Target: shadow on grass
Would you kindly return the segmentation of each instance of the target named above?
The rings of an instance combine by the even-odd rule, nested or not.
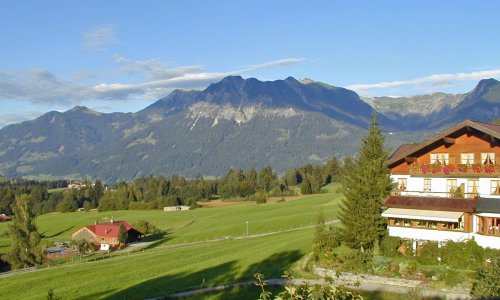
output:
[[[74,298],[76,300],[80,300],[99,299],[107,299],[109,295],[115,291],[115,289],[111,289],[113,290],[102,291],[104,292],[98,292],[91,294]],[[55,298],[52,299],[63,299],[65,298],[58,294],[56,290],[54,290],[54,294]]]
[[[297,250],[292,251],[285,251],[274,254],[269,257],[257,263],[250,265],[243,273],[240,277],[242,281],[250,280],[254,280],[254,274],[259,273],[264,274],[265,278],[280,278],[285,271],[289,270],[292,265],[303,257],[304,253]]]
[[[168,234],[168,231],[164,232],[163,232],[156,234],[151,235],[146,237],[142,239],[142,242],[152,242],[145,247],[135,251],[139,251],[148,250],[154,248],[174,238],[175,236]]]
[[[238,261],[233,260],[195,272],[184,272],[176,274],[163,276],[148,280],[115,293],[106,296],[106,299],[142,299],[156,297],[166,297],[170,294],[210,287],[254,280],[253,275],[256,273],[263,273],[268,278],[279,277],[304,255],[299,251],[283,251],[251,265],[241,273]],[[230,290],[204,295],[198,295],[190,297],[189,299],[202,299],[206,296],[209,295],[214,299],[230,299],[225,296],[231,295],[231,299],[242,299],[239,294],[239,288]],[[260,291],[257,287],[250,286],[242,289],[246,299],[258,299]]]
[[[52,238],[62,234],[74,228],[74,226],[71,226],[63,230],[53,234],[49,236],[47,236],[46,237],[45,232],[41,234],[43,237],[48,238]]]
[[[237,265],[236,261],[231,261],[199,271],[191,273],[186,272],[158,277],[127,288],[111,295],[107,295],[104,299],[141,299],[166,296],[173,293],[204,288],[208,286],[212,286],[229,283],[234,281],[237,270]]]

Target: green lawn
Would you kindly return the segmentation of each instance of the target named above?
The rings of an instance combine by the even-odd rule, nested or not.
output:
[[[53,289],[56,296],[65,299],[140,299],[208,286],[251,280],[256,272],[264,273],[267,278],[280,277],[284,270],[296,269],[305,255],[311,251],[314,228],[286,232],[249,239],[237,240],[232,239],[171,248],[161,247],[187,242],[208,240],[228,236],[232,237],[246,235],[246,221],[249,221],[249,235],[284,230],[315,224],[320,207],[328,219],[335,219],[341,196],[335,193],[305,196],[300,199],[256,205],[250,202],[235,206],[202,208],[190,211],[174,212],[153,211],[149,210],[136,211],[54,213],[40,216],[37,220],[38,230],[46,236],[45,241],[69,240],[71,233],[82,226],[106,218],[125,220],[132,223],[142,218],[169,232],[165,238],[144,252],[93,263],[81,263],[70,266],[45,269],[32,273],[17,275],[0,279],[0,293],[3,299],[44,299],[49,289]],[[0,252],[5,252],[11,242],[3,236],[0,240]],[[256,288],[254,297],[252,289],[244,289],[245,298],[257,299],[259,292]],[[211,295],[211,299],[225,299],[224,293]],[[0,233],[5,229],[7,224],[3,223],[0,227]],[[236,298],[241,297],[236,289],[233,293]],[[330,186],[329,191],[337,189]]]
[[[93,263],[84,263],[62,268],[46,269],[37,272],[17,275],[0,279],[0,292],[3,299],[43,299],[49,289],[53,289],[56,295],[64,299],[140,299],[193,289],[203,286],[211,286],[241,281],[251,280],[256,272],[264,273],[267,278],[278,277],[286,270],[292,269],[298,265],[305,254],[309,252],[314,229],[306,229],[257,238],[241,240],[230,240],[196,245],[173,249],[161,249],[112,260]],[[256,288],[254,300],[258,298],[258,290]]]
[[[248,221],[249,234],[256,234],[282,230],[308,225],[315,224],[319,210],[321,207],[327,220],[334,219],[339,208],[340,194],[328,193],[327,194],[311,195],[295,200],[262,204],[257,204],[250,202],[239,205],[224,207],[200,208],[189,211],[165,212],[158,210],[132,210],[101,212],[52,213],[43,215],[37,218],[36,222],[40,233],[44,234],[46,242],[71,240],[71,234],[84,225],[93,224],[95,220],[103,222],[112,218],[116,220],[125,220],[132,224],[141,219],[149,221],[161,229],[168,230],[168,234],[163,242],[169,244],[173,244],[219,238],[229,236],[240,236],[246,234],[246,222]],[[0,236],[0,253],[5,253],[10,245],[10,239]],[[0,223],[0,234],[6,229],[8,223]]]

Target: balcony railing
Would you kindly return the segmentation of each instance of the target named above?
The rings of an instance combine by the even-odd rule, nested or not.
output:
[[[478,193],[461,193],[445,192],[423,191],[418,191],[398,190],[393,190],[391,193],[392,196],[411,196],[434,197],[438,197],[461,198],[470,199],[478,197],[482,196]],[[489,198],[492,195],[488,195]]]
[[[457,164],[459,165],[449,164],[445,165],[441,164],[423,164],[419,165],[415,164],[410,166],[409,173],[414,176],[438,176],[461,177],[496,177],[500,176],[500,165],[496,164],[481,164],[467,165]]]

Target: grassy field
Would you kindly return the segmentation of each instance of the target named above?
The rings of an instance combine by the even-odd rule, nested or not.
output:
[[[300,199],[262,204],[251,202],[233,206],[221,207],[201,208],[189,211],[164,212],[159,210],[131,210],[104,212],[49,213],[41,216],[36,219],[39,232],[45,236],[44,242],[49,242],[70,240],[73,232],[85,225],[92,224],[96,221],[104,222],[113,218],[117,220],[125,220],[132,224],[140,220],[147,220],[162,229],[168,231],[167,237],[156,244],[174,244],[226,237],[242,236],[246,234],[246,222],[248,221],[249,235],[258,234],[315,224],[319,209],[323,209],[326,219],[334,219],[338,210],[338,205],[341,195],[334,193],[321,194],[305,196]],[[0,253],[5,253],[10,245],[10,239],[0,236]],[[7,228],[7,223],[0,223],[0,234]],[[336,190],[337,185],[329,186],[329,191]]]
[[[195,241],[201,241],[224,237],[246,236],[246,220],[249,223],[249,235],[284,230],[315,224],[319,209],[323,209],[326,219],[335,219],[341,195],[330,192],[338,189],[331,185],[327,194],[314,195],[292,200],[262,204],[248,203],[233,206],[204,208],[188,211],[175,212],[151,211],[78,212],[62,214],[56,213],[40,216],[37,220],[39,231],[46,236],[45,241],[70,240],[70,234],[82,226],[104,218],[126,220],[132,223],[142,218],[169,232],[166,237],[144,252],[97,262],[81,263],[69,266],[45,269],[36,272],[0,278],[0,293],[3,299],[45,299],[48,289],[53,289],[56,296],[65,299],[142,299],[196,288],[250,280],[256,272],[264,273],[266,278],[280,277],[283,271],[297,268],[306,253],[310,252],[314,229],[310,228],[253,238],[237,240],[230,239],[172,248],[164,247]],[[231,293],[211,295],[211,299],[226,299],[230,296],[241,300],[241,293],[236,290]],[[257,299],[259,292],[256,288],[254,297],[252,289],[244,289],[245,298]],[[10,244],[8,239],[0,237],[0,252],[5,252]],[[0,233],[7,226],[0,223]]]
[[[0,291],[3,299],[43,299],[49,289],[53,289],[56,295],[64,299],[141,299],[203,287],[250,280],[256,272],[265,273],[267,278],[278,277],[286,270],[294,268],[310,249],[313,233],[311,228],[252,239],[223,241],[192,246],[176,249],[159,249],[141,254],[103,262],[79,264],[69,267],[50,269],[0,279]],[[254,300],[258,298],[258,289],[255,290]]]

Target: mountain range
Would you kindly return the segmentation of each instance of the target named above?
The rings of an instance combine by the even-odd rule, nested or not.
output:
[[[380,125],[388,132],[387,146],[394,148],[401,143],[415,142],[459,121],[469,119],[488,122],[500,116],[500,82],[493,79],[481,80],[473,91],[465,94],[453,95],[440,93],[404,98],[383,97],[361,98],[353,91],[310,80],[299,81],[292,77],[275,81],[260,81],[254,78],[244,79],[239,76],[229,76],[201,91],[176,90],[137,113],[102,113],[79,106],[65,112],[49,112],[34,120],[6,126],[0,130],[0,173],[7,177],[68,178],[99,178],[109,182],[134,179],[141,176],[179,174],[190,177],[198,175],[221,176],[231,168],[258,168],[269,165],[280,172],[307,163],[322,163],[333,156],[353,155],[371,121],[373,113],[377,112]]]

